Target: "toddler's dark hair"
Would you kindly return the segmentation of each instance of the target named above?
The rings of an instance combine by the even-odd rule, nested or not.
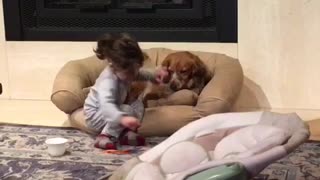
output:
[[[134,64],[136,64],[143,65],[144,57],[144,55],[136,40],[129,35],[124,33],[116,33],[114,34],[106,34],[101,37],[97,42],[97,48],[93,51],[95,52],[97,57],[101,60],[107,60],[120,68],[125,69],[129,68]]]

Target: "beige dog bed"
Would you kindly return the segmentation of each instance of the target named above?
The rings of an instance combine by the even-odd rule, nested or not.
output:
[[[202,91],[197,100],[195,106],[177,105],[155,107],[146,109],[146,111],[141,128],[139,129],[139,133],[146,136],[166,136],[171,134],[188,123],[200,118],[213,114],[229,111],[241,90],[243,82],[243,72],[240,64],[238,60],[232,58],[222,54],[202,52],[191,52],[200,57],[205,64],[213,76],[211,80]],[[81,110],[90,87],[91,87],[105,66],[105,62],[99,60],[95,57],[90,57],[85,59],[70,61],[63,67],[57,75],[53,85],[53,92],[51,98],[52,102],[62,111],[70,115],[71,124],[80,129],[90,132],[93,132],[86,127],[83,113]],[[147,68],[159,66],[166,56],[176,51],[160,48],[149,49],[143,51],[148,55],[144,67]],[[172,101],[182,101],[189,98],[194,98],[193,96],[183,92],[171,98]]]

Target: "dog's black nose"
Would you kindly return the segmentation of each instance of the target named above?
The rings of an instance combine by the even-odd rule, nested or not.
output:
[[[177,89],[177,85],[176,85],[173,83],[170,84],[170,89],[174,90],[175,92]]]

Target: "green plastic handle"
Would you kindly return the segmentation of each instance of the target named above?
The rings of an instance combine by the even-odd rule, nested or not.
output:
[[[228,165],[224,165],[212,168],[205,170],[193,175],[186,178],[186,180],[246,180],[248,179],[247,175],[246,170],[240,163],[235,163]]]

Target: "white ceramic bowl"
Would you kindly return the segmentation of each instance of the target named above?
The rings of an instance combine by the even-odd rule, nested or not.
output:
[[[67,139],[63,138],[49,138],[51,139],[47,139],[45,142],[48,147],[48,153],[52,156],[61,156],[65,154],[66,148],[66,144],[68,141]]]

